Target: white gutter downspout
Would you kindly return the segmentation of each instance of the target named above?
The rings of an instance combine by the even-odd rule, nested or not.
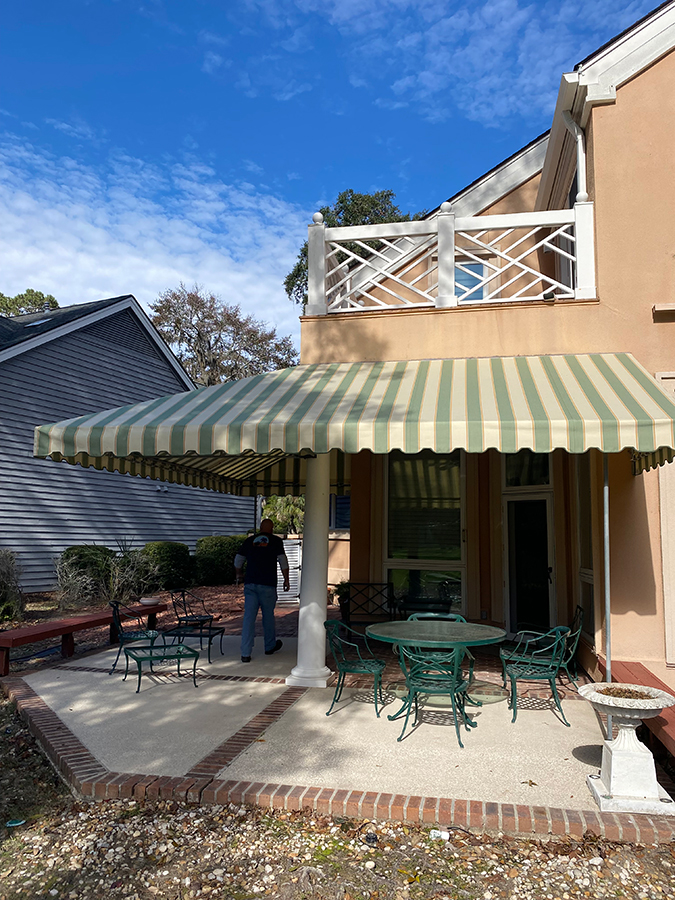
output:
[[[578,192],[576,196],[576,202],[585,202],[589,199],[587,191],[587,182],[585,140],[584,131],[572,117],[571,113],[567,110],[563,110],[562,115],[565,126],[575,139],[576,143],[577,159],[577,180]]]

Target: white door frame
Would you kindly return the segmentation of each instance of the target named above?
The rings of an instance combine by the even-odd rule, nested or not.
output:
[[[509,554],[509,532],[508,503],[512,501],[535,500],[546,500],[548,556],[549,565],[552,569],[549,587],[549,620],[552,628],[557,619],[555,542],[554,525],[554,511],[553,507],[554,493],[552,488],[540,489],[509,489],[503,492],[502,497],[504,594],[503,602],[504,606],[504,619],[509,637],[516,633],[511,620]]]

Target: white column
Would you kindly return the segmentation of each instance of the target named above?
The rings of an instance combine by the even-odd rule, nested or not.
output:
[[[326,650],[326,635],[324,624],[326,618],[328,558],[330,472],[330,454],[324,453],[307,460],[307,477],[303,545],[303,563],[301,583],[298,633],[297,664],[286,679],[286,684],[313,687],[326,687],[331,671],[325,664]]]
[[[313,224],[308,226],[308,302],[305,309],[305,315],[325,315],[327,311],[326,286],[326,264],[325,227],[322,213],[318,212],[313,215]]]
[[[458,306],[458,299],[455,294],[455,217],[450,202],[442,203],[437,219],[438,229],[438,285],[436,307],[440,308]]]

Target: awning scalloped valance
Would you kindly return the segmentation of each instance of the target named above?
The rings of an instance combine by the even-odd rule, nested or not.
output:
[[[628,448],[634,450],[641,470],[672,459],[675,442],[675,403],[641,365],[627,352],[577,355],[418,360],[305,365],[38,427],[35,434],[35,455],[88,466],[238,493],[296,493],[304,483],[304,456],[333,451],[332,487],[341,493],[349,482],[347,455],[366,449],[381,454],[398,448],[407,454],[429,449],[442,454],[461,448],[474,454],[492,447],[504,453],[526,448],[545,453],[560,447],[574,454],[593,448],[612,453]]]

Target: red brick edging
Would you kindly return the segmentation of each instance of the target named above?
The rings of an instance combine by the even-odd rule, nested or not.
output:
[[[240,731],[197,764],[189,774],[177,777],[109,772],[86,748],[39,696],[20,677],[7,677],[0,682],[7,697],[16,703],[30,730],[67,783],[82,796],[98,799],[158,799],[222,805],[233,803],[290,810],[310,809],[325,815],[381,819],[471,828],[476,830],[538,836],[567,834],[580,837],[588,833],[611,840],[652,844],[675,840],[675,817],[617,814],[487,802],[305,786],[222,780],[214,777],[230,760],[245,748],[239,741],[229,746],[244,731],[247,746],[304,693],[304,689],[288,689]],[[218,767],[207,773],[211,765]]]

